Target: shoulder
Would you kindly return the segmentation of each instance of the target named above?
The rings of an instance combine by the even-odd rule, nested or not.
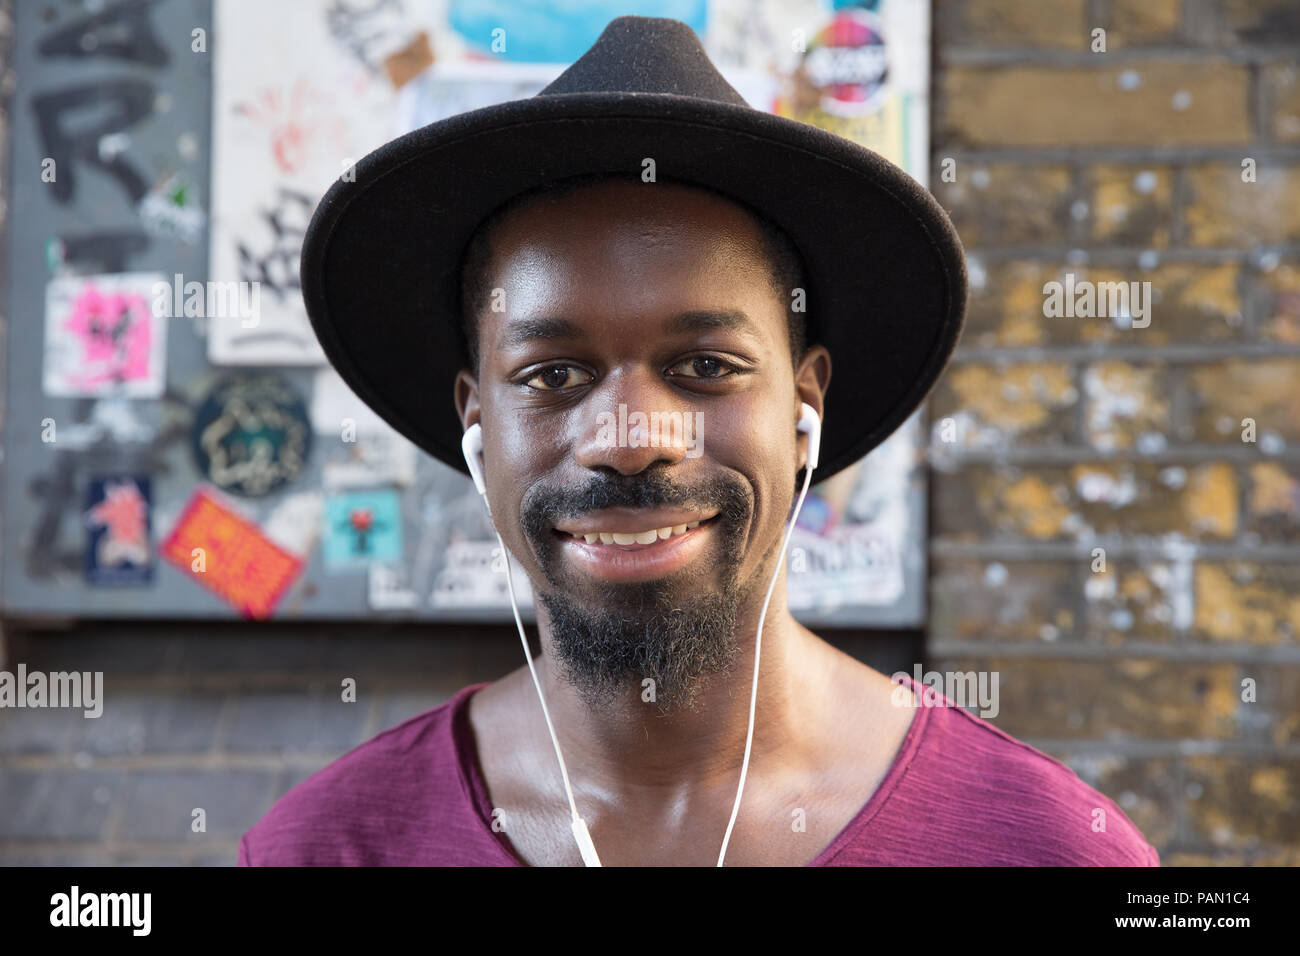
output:
[[[1113,800],[1082,781],[1066,764],[1004,732],[986,720],[956,705],[928,707],[928,726],[910,770],[913,786],[898,793],[905,803],[942,795],[943,803],[927,810],[940,830],[968,837],[972,848],[990,865],[1083,866],[1158,866],[1158,854]]]
[[[475,688],[464,688],[446,702],[414,716],[355,747],[285,793],[241,839],[238,864],[282,866],[317,865],[391,865],[403,863],[428,839],[432,814],[456,811],[464,800],[452,723],[462,702]]]

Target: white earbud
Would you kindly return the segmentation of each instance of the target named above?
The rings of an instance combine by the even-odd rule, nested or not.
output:
[[[821,425],[820,417],[810,405],[802,402],[800,418],[796,426],[797,431],[808,435],[808,457],[803,484],[787,528],[775,571],[771,579],[761,611],[756,635],[753,679],[746,745],[733,811],[723,839],[717,865],[721,868],[738,813],[751,752],[757,695],[762,632],[767,611],[789,542],[811,482],[811,473],[818,465]],[[508,557],[506,563],[508,592],[524,652],[556,754],[571,812],[571,828],[585,866],[602,866],[587,826],[578,812],[564,761],[535,668],[515,596]],[[462,451],[476,488],[487,505],[487,499],[480,456],[482,449],[482,434],[480,424],[475,424],[465,431],[462,441]],[[498,530],[498,541],[504,555],[506,548]]]
[[[798,431],[808,435],[808,459],[806,468],[810,471],[818,466],[821,425],[819,414],[807,403],[801,403],[801,417],[796,427]]]
[[[482,451],[482,430],[480,424],[476,423],[466,430],[462,439],[462,451],[473,482],[479,494],[483,496],[486,502],[486,492],[481,463],[479,457]]]

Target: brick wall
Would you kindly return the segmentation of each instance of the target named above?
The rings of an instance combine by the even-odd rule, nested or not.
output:
[[[104,671],[105,708],[102,717],[87,720],[78,709],[8,710],[0,712],[0,865],[235,865],[239,838],[286,790],[371,736],[441,702],[466,684],[494,680],[524,663],[515,626],[433,627],[418,624],[125,622],[85,623],[60,631],[8,627],[0,667],[13,671],[19,661],[37,671]],[[920,653],[920,634],[829,632],[832,642],[886,673],[905,668]],[[342,702],[341,683],[348,676],[356,681],[356,703]],[[193,809],[205,810],[206,832],[191,831]]]
[[[968,330],[932,404],[931,664],[937,669],[995,669],[1001,676],[1001,728],[1061,758],[1125,809],[1170,864],[1300,863],[1300,294],[1300,6],[1292,0],[940,0],[936,3],[932,187],[965,241],[973,285]],[[1044,284],[1067,274],[1093,282],[1150,282],[1154,297],[1148,326],[1103,318],[1044,317]],[[1105,52],[1093,52],[1094,28],[1105,29]],[[1245,418],[1256,422],[1255,442],[1242,441]],[[1243,182],[1243,159],[1254,160],[1255,182]],[[1245,679],[1255,681],[1255,701],[1242,700]]]

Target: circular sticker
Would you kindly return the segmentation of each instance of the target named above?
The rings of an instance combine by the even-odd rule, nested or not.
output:
[[[880,19],[863,9],[843,9],[836,13],[830,23],[815,36],[806,53],[802,68],[803,75],[820,96],[821,108],[832,115],[848,117],[860,116],[874,111],[880,106],[888,73],[888,54],[880,29]]]
[[[197,409],[192,436],[192,445],[199,471],[217,488],[242,496],[263,497],[296,478],[304,470],[311,444],[311,429],[306,407],[293,386],[279,375],[236,375],[219,382]]]

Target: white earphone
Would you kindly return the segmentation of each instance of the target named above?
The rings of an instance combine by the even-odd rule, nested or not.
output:
[[[820,417],[809,404],[803,402],[796,430],[808,436],[807,462],[803,484],[784,538],[776,567],[764,600],[756,635],[754,670],[746,745],[737,793],[731,817],[723,839],[717,865],[721,868],[739,809],[752,746],[757,694],[762,631],[768,607],[794,527],[810,485],[811,474],[818,464],[821,427]],[[514,592],[509,560],[503,539],[493,525],[506,562],[507,584],[513,612],[529,669],[540,701],[556,754],[572,815],[571,828],[585,866],[602,866],[587,826],[577,810],[565,763],[553,727],[528,645]],[[490,514],[480,456],[482,452],[482,429],[476,422],[463,434],[462,449],[470,475]]]

